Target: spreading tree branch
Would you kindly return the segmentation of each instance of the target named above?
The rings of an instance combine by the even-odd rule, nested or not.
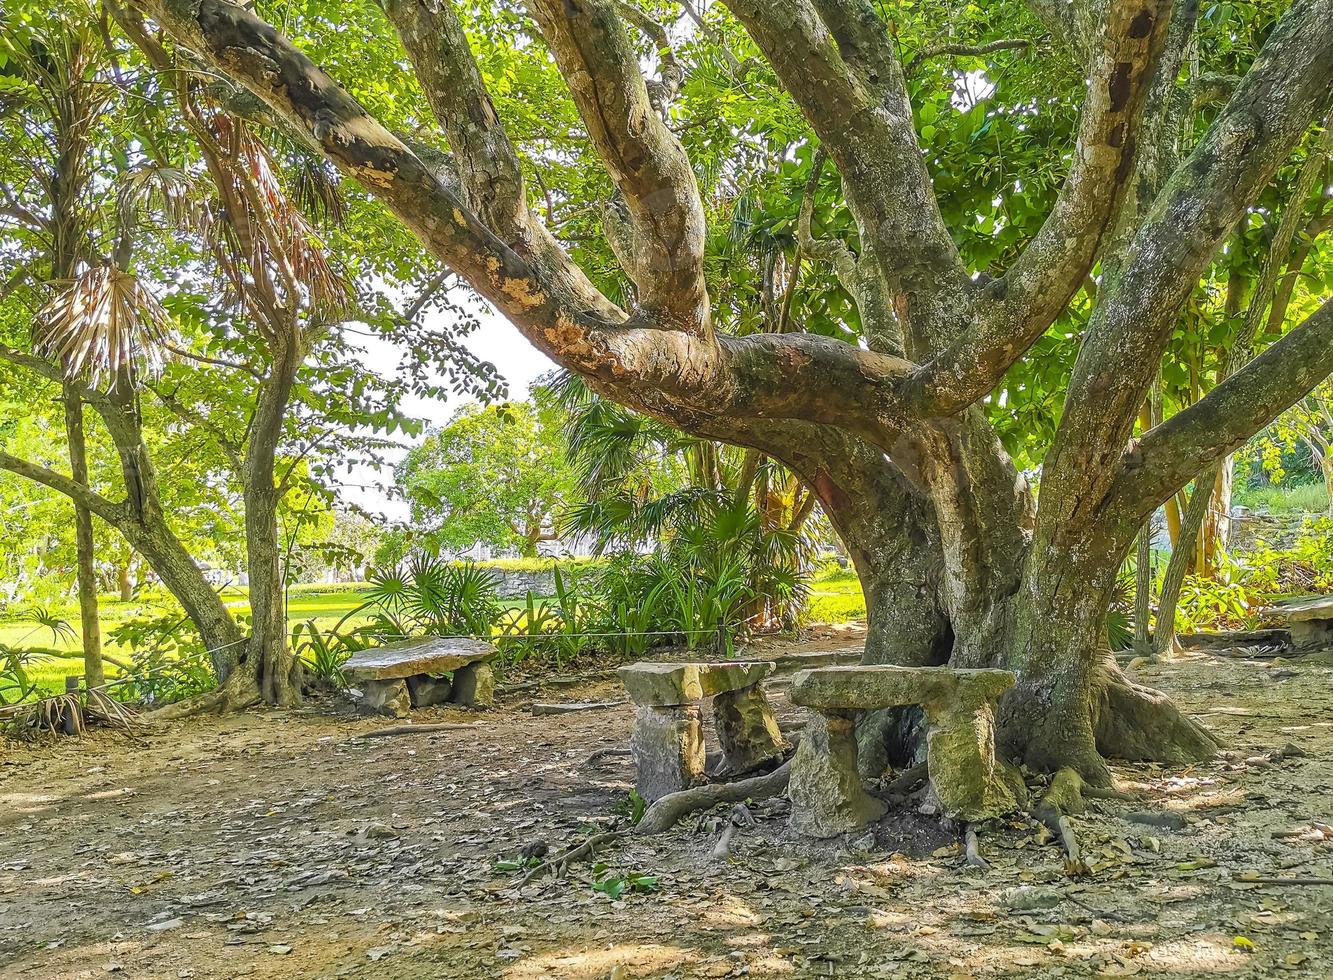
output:
[[[1045,224],[1001,280],[993,282],[982,296],[978,319],[942,353],[923,366],[915,379],[921,412],[931,415],[952,415],[990,392],[1008,369],[1041,336],[1082,285],[1125,200],[1133,174],[1136,134],[1171,20],[1171,0],[1143,0],[1135,3],[1111,4],[1100,46],[1092,55],[1088,92],[1082,109],[1078,136],[1069,173]]]
[[[901,65],[884,24],[868,0],[725,0],[759,46],[835,162],[862,233],[862,244],[880,265],[882,284],[897,300],[910,355],[919,359],[957,334],[966,321],[967,298],[974,288],[941,214],[922,155]]]
[[[980,56],[1004,50],[1027,49],[1033,42],[1024,38],[1007,38],[976,44],[948,43],[929,46],[919,51],[906,65],[904,74],[911,76],[924,61],[943,56]]]
[[[110,524],[117,527],[124,518],[123,509],[83,484],[49,468],[0,451],[0,468],[45,486],[69,498],[77,504],[102,518]]]
[[[1068,512],[1054,517],[1055,526],[1074,527],[1096,514],[1112,485],[1116,461],[1125,451],[1136,417],[1182,306],[1221,244],[1315,119],[1326,108],[1333,85],[1333,0],[1296,0],[1275,26],[1235,94],[1187,160],[1173,173],[1134,237],[1118,279],[1104,288],[1088,327],[1068,386],[1062,423],[1043,467],[1043,500],[1059,500]]]
[[[1226,456],[1333,373],[1333,300],[1328,300],[1306,320],[1194,404],[1167,419],[1144,435],[1121,462],[1113,502],[1150,512],[1209,463]]]
[[[538,23],[564,77],[592,141],[625,201],[635,233],[629,270],[648,318],[695,335],[709,337],[710,309],[703,268],[706,225],[702,202],[691,164],[680,143],[652,105],[638,61],[614,0],[587,0],[575,6],[562,0],[528,0],[528,8]]]

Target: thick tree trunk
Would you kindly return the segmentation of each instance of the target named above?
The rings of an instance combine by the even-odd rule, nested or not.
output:
[[[1104,757],[1179,763],[1207,758],[1215,752],[1218,743],[1206,730],[1184,716],[1165,695],[1133,683],[1121,671],[1108,650],[1105,636],[1106,618],[1117,570],[1129,545],[1097,536],[1038,543],[1030,554],[1023,588],[1019,596],[1009,665],[1018,673],[1018,683],[1001,701],[997,742],[1016,760],[1047,772],[1070,766],[1095,785],[1106,785],[1110,778]]]
[[[101,687],[105,682],[94,557],[95,545],[91,511],[74,500],[75,528],[77,559],[77,587],[84,658],[84,681],[88,688]],[[81,486],[89,486],[82,403],[78,395],[66,386],[63,397],[66,432],[72,479]]]

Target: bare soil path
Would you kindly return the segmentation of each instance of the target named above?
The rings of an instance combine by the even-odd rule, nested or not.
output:
[[[1186,771],[1120,765],[1120,785],[1144,793],[1143,803],[1099,802],[1075,821],[1094,870],[1080,880],[1065,877],[1059,849],[1030,821],[1017,819],[982,834],[989,871],[965,869],[956,837],[922,815],[898,812],[860,839],[818,844],[790,837],[780,813],[737,835],[728,861],[712,859],[717,823],[691,820],[661,838],[626,843],[574,868],[569,878],[513,889],[516,873],[495,867],[535,840],[560,850],[614,821],[633,779],[627,757],[594,753],[627,745],[630,707],[533,717],[521,695],[484,715],[432,709],[416,721],[476,723],[474,729],[388,738],[353,738],[387,722],[328,715],[328,706],[182,723],[137,743],[112,733],[36,746],[0,742],[0,976],[7,978],[419,978],[844,977],[1333,976],[1333,886],[1253,883],[1250,878],[1333,879],[1333,789],[1333,669],[1201,655],[1139,674],[1170,692],[1227,740],[1230,757]],[[593,882],[625,872],[653,877],[657,890],[610,897]],[[541,694],[541,700],[598,701],[620,697],[613,681]],[[760,656],[857,642],[853,635],[753,648]],[[1182,830],[1130,822],[1135,809],[1179,814]],[[799,718],[777,687],[781,717]]]

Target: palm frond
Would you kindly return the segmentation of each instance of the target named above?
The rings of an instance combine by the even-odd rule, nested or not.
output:
[[[160,374],[164,358],[164,345],[171,332],[171,317],[153,294],[139,280],[109,261],[86,267],[74,280],[61,284],[58,293],[38,312],[34,332],[34,345],[39,354],[59,360],[68,379],[85,378],[96,387],[109,378],[112,387],[122,372],[138,371],[152,375]]]

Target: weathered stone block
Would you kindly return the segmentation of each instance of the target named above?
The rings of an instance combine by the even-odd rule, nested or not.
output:
[[[447,678],[438,678],[425,675],[416,675],[406,680],[414,709],[450,703],[453,688],[452,682]]]
[[[454,672],[452,682],[452,701],[460,705],[475,708],[490,708],[494,702],[495,685],[494,674],[489,665],[483,662],[460,667]]]
[[[361,682],[359,686],[364,696],[363,704],[367,709],[390,717],[405,718],[410,714],[411,698],[405,681],[401,679],[379,681],[371,680]]]
[[[1298,651],[1307,652],[1333,646],[1333,596],[1321,596],[1288,603],[1267,609],[1263,612],[1288,626],[1293,647]]]
[[[995,756],[993,709],[996,699],[1015,682],[1010,671],[862,665],[803,671],[793,677],[792,700],[829,716],[827,749],[815,751],[821,740],[813,739],[811,753],[805,753],[806,735],[798,751],[792,777],[793,826],[818,836],[828,836],[818,831],[846,825],[855,817],[860,783],[854,789],[847,786],[847,774],[857,775],[854,741],[842,748],[841,722],[835,725],[836,718],[853,718],[856,712],[920,704],[927,723],[927,760],[933,791],[945,816],[972,823],[1015,810],[1018,804],[1007,766]],[[829,798],[850,800],[850,817],[829,803]],[[822,756],[840,759],[845,752],[851,766],[823,761]],[[825,773],[821,776],[814,760],[818,754]]]
[[[786,746],[771,706],[761,687],[755,684],[742,688],[717,694],[713,703],[714,725],[723,751],[722,774],[733,775],[749,772],[769,762],[782,759]]]
[[[1017,810],[1017,802],[1006,780],[1002,762],[995,755],[993,711],[988,703],[976,707],[962,706],[954,709],[927,711],[929,726],[927,732],[927,763],[932,786],[946,817],[965,822],[979,822]]]
[[[804,730],[792,765],[789,793],[792,805],[791,825],[797,832],[820,838],[832,837],[859,829],[883,816],[887,810],[886,803],[866,793],[857,769],[857,755],[853,716],[847,713],[813,713]]]
[[[641,706],[637,708],[631,742],[631,753],[636,766],[636,789],[645,800],[652,802],[670,793],[687,788],[704,780],[705,762],[701,709],[698,705],[677,706]]]
[[[902,667],[883,665],[847,665],[800,671],[793,676],[791,698],[794,703],[811,707],[852,711],[919,704],[928,708],[932,705],[981,704],[992,702],[1016,682],[1014,674],[1006,670],[984,669],[956,669],[945,667]]]
[[[666,706],[695,703],[705,698],[756,684],[775,668],[772,662],[700,663],[663,663],[641,662],[619,668],[617,672],[632,700],[639,705]]]

